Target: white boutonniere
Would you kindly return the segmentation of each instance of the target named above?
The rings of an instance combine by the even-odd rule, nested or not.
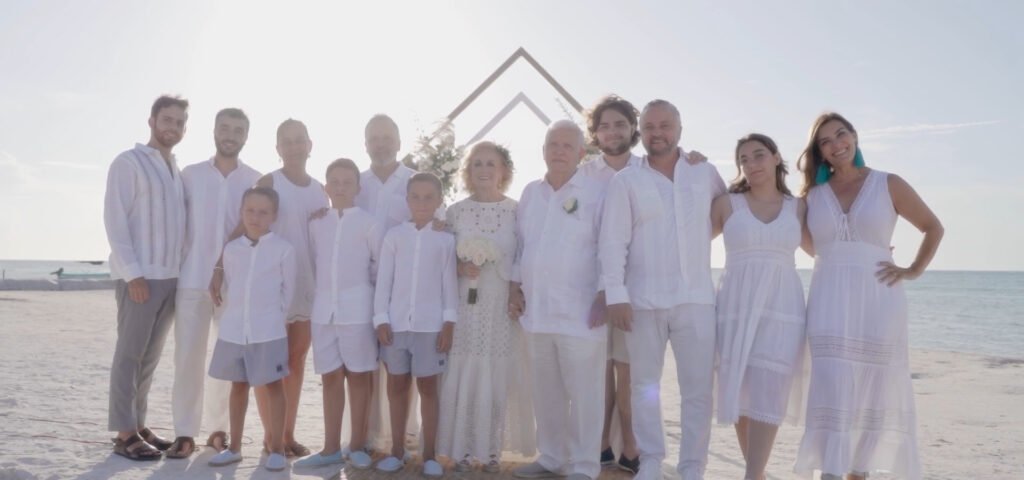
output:
[[[576,212],[578,208],[578,202],[577,198],[573,197],[568,199],[563,203],[562,207],[564,211],[568,214],[572,214]]]

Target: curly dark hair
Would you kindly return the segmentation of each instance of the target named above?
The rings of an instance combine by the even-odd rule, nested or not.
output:
[[[611,109],[623,115],[629,122],[633,131],[630,140],[630,147],[636,146],[640,139],[640,134],[638,130],[638,120],[639,112],[630,102],[614,94],[610,94],[601,98],[596,105],[586,112],[586,123],[590,146],[598,147],[598,143],[596,135],[601,117],[605,111]]]

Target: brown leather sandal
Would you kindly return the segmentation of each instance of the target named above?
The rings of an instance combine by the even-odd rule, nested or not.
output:
[[[142,429],[138,433],[145,441],[160,451],[165,451],[171,447],[174,442],[168,440],[157,435],[147,427]]]
[[[206,446],[213,448],[218,452],[222,452],[230,447],[227,432],[218,431],[212,433],[207,439]]]
[[[165,453],[166,458],[175,459],[188,459],[196,450],[196,445],[193,437],[178,436],[174,441],[170,448]]]
[[[125,439],[114,438],[114,444],[113,453],[134,461],[153,461],[158,460],[163,456],[161,451],[157,449],[145,441],[136,433]]]

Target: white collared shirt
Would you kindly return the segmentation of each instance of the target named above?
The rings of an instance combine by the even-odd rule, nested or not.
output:
[[[372,322],[374,293],[373,283],[375,279],[380,245],[382,240],[381,227],[372,215],[357,207],[343,209],[341,217],[336,209],[332,209],[324,216],[311,222],[309,227],[316,283],[316,289],[311,319],[314,323],[343,325],[358,324],[368,324]]]
[[[600,337],[607,334],[604,326],[593,329],[588,327],[589,314],[599,288],[600,275],[597,250],[602,208],[602,185],[597,181],[578,172],[557,191],[544,179],[529,183],[522,193],[517,212],[517,231],[520,238],[520,250],[513,271],[513,280],[521,282],[526,302],[526,310],[520,321],[523,328],[532,333],[554,333],[582,337]]]
[[[389,322],[393,332],[440,332],[444,322],[456,322],[458,303],[454,234],[434,230],[430,224],[419,229],[410,221],[398,225],[390,229],[384,238],[380,253],[380,262],[374,299],[374,328]]]
[[[180,172],[173,156],[168,163],[157,149],[137,143],[134,148],[118,155],[111,164],[108,174],[104,203],[104,223],[111,252],[109,261],[112,278],[128,281],[141,277],[148,279],[171,279],[179,276],[185,233],[185,194]]]
[[[240,223],[241,200],[245,191],[255,185],[262,174],[240,161],[237,167],[225,176],[216,167],[214,158],[184,167],[181,175],[184,186],[186,210],[186,240],[178,288],[185,289],[207,289],[212,275],[213,268],[223,249],[224,244]]]
[[[407,182],[417,172],[403,164],[399,163],[397,168],[384,183],[379,178],[370,168],[362,172],[360,178],[360,191],[355,200],[355,204],[359,207],[373,215],[382,226],[385,232],[396,225],[407,221],[411,218],[407,203]]]
[[[714,305],[714,295],[710,265],[711,222],[710,217],[711,202],[718,195],[725,192],[725,185],[714,166],[706,162],[691,166],[683,155],[676,163],[673,182],[651,167],[646,155],[638,165],[624,170],[613,178],[607,190],[600,242],[600,254],[607,305],[631,302],[633,308],[643,310],[666,309],[687,303]]]
[[[279,235],[269,232],[260,238],[255,246],[249,238],[243,235],[225,245],[223,256],[225,297],[219,331],[219,339],[236,344],[262,343],[287,337],[286,315],[294,294],[296,273],[296,259],[293,247]]]
[[[604,154],[600,154],[579,166],[578,171],[583,174],[598,181],[606,188],[612,177],[620,171],[609,166],[605,158]],[[631,153],[629,158],[623,169],[640,164],[643,158]]]

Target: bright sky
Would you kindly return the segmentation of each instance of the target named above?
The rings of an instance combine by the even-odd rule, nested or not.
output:
[[[109,252],[101,220],[106,171],[116,154],[148,139],[148,108],[160,93],[179,93],[192,101],[187,132],[176,152],[180,167],[211,157],[214,113],[222,107],[242,107],[253,123],[242,159],[263,172],[278,168],[273,134],[279,122],[291,116],[309,124],[314,145],[309,171],[319,178],[329,160],[345,155],[368,167],[361,132],[372,113],[387,112],[401,125],[404,153],[521,45],[586,107],[605,93],[614,92],[641,106],[654,97],[673,101],[683,113],[683,146],[707,153],[728,182],[735,174],[732,152],[736,138],[754,130],[773,136],[793,167],[815,116],[825,109],[841,111],[858,128],[868,165],[901,175],[923,196],[944,223],[947,232],[933,269],[1024,270],[1020,140],[1024,135],[1024,29],[1024,3],[1012,1],[920,1],[752,2],[549,2],[274,2],[271,7],[249,2],[11,1],[0,6],[0,259],[105,259]],[[457,139],[468,140],[521,90],[553,119],[566,117],[557,94],[521,60],[456,121]],[[519,106],[488,137],[508,144],[519,172],[509,194],[515,198],[526,183],[542,175],[543,124],[524,106]],[[909,263],[921,237],[902,221],[895,241],[897,262]],[[712,265],[721,266],[724,258],[719,244]],[[799,266],[811,266],[811,260],[800,253]]]

